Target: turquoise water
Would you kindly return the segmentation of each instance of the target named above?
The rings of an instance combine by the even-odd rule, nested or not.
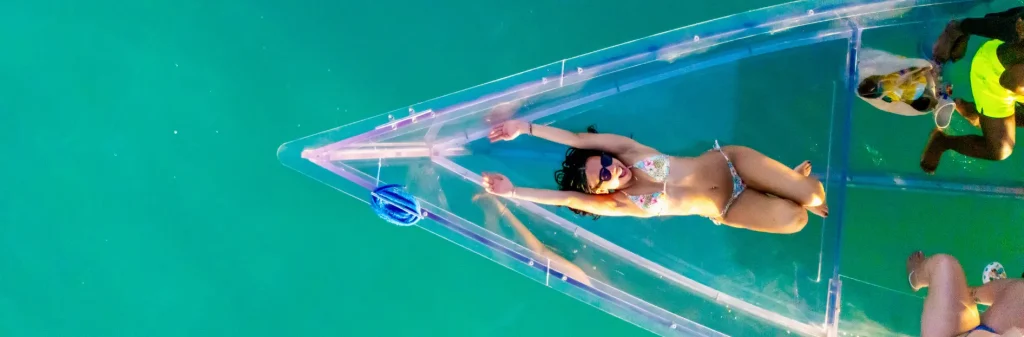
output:
[[[280,166],[273,152],[282,142],[549,62],[682,25],[770,4],[774,1],[721,1],[711,5],[663,1],[629,4],[620,2],[532,1],[499,4],[472,1],[336,2],[198,1],[94,2],[8,1],[0,15],[4,83],[0,92],[0,122],[7,151],[0,203],[0,333],[5,336],[272,336],[289,335],[514,336],[534,333],[642,335],[646,332],[537,284],[422,231],[398,229],[380,222],[360,203]],[[464,276],[464,267],[494,286],[479,287]]]
[[[475,2],[331,3],[202,2],[72,3],[11,1],[2,14],[5,83],[0,95],[0,118],[10,153],[0,207],[3,246],[0,257],[0,333],[6,336],[355,335],[514,336],[539,333],[582,335],[644,335],[649,333],[569,298],[425,232],[392,227],[377,220],[365,205],[281,166],[272,152],[283,142],[550,62],[687,24],[772,4],[766,1],[717,1],[713,5],[663,1],[631,5],[617,2],[547,1],[488,4]],[[904,287],[903,258],[913,249],[952,253],[962,259],[972,281],[988,261],[1000,260],[1012,276],[1020,272],[1021,252],[1012,239],[1022,234],[1012,221],[1020,218],[1018,201],[851,188],[843,248],[843,274],[861,281],[846,281],[843,317],[873,321],[913,335],[920,308]],[[930,121],[884,114],[856,105],[852,167],[864,171],[913,172]],[[666,242],[698,232],[719,231],[741,264],[761,273],[804,272],[817,263],[819,227],[792,239],[717,229],[693,219],[657,226]],[[762,130],[806,130],[805,134],[822,138],[818,120],[774,118],[795,105],[807,117],[830,102],[831,82],[808,71],[795,75],[816,84],[805,89],[818,93],[809,100],[783,95],[756,124],[733,116],[712,117],[721,103],[699,101],[678,110],[709,110],[708,121],[736,120],[733,141],[757,147],[791,164],[807,158],[786,154],[778,136],[804,142],[799,133],[758,133]],[[1022,166],[1019,158],[996,164],[978,163],[947,154],[939,176],[1013,179]],[[788,76],[787,68],[745,64],[726,71],[763,71],[757,78]],[[658,107],[665,117],[680,97],[637,106],[606,106],[601,110]],[[678,152],[703,151],[710,135],[692,134]],[[808,64],[815,60],[805,52],[774,60],[778,64]],[[757,101],[737,100],[728,110],[753,111],[766,106]],[[630,133],[629,125],[601,122],[603,130]],[[709,309],[696,305],[678,308],[687,317]],[[777,88],[767,81],[749,84],[751,90]],[[771,334],[752,322],[739,328]],[[536,172],[538,181],[550,179],[545,170]],[[774,250],[750,250],[754,243]],[[786,263],[762,265],[772,258]],[[906,130],[916,138],[891,131]]]

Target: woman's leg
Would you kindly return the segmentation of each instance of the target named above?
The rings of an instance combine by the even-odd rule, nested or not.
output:
[[[952,337],[970,330],[978,326],[981,322],[976,304],[970,294],[962,268],[958,261],[950,255],[938,254],[925,258],[921,251],[911,254],[907,261],[907,271],[910,276],[911,285],[914,289],[929,288],[928,294],[925,301],[921,322],[921,337]]]
[[[740,177],[748,187],[795,202],[799,205],[807,208],[816,214],[827,216],[827,207],[825,203],[825,193],[821,182],[814,178],[800,173],[748,147],[736,146],[727,146],[722,149],[729,157],[733,163]]]
[[[760,191],[748,188],[736,198],[723,219],[717,219],[729,227],[743,228],[766,233],[789,234],[798,232],[804,228],[808,220],[807,209],[789,200],[770,196]]]
[[[982,130],[982,135],[948,136],[938,129],[934,129],[924,150],[920,164],[925,173],[934,173],[944,152],[948,150],[953,150],[964,155],[976,158],[992,160],[1003,160],[1009,157],[1012,153],[1015,143],[1016,119],[1014,115],[1003,118],[995,118],[979,115],[979,123]]]
[[[975,296],[979,303],[990,302],[991,306],[983,315],[981,321],[986,325],[1001,333],[1004,333],[1014,327],[1020,326],[1024,318],[1024,300],[1024,281],[1017,279],[1005,279],[1001,280],[996,280],[976,289]]]

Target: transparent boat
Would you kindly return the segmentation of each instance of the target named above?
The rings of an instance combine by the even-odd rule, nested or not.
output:
[[[547,64],[521,73],[283,144],[277,152],[283,164],[365,202],[377,185],[401,184],[419,201],[426,219],[415,225],[535,280],[654,333],[669,336],[860,335],[917,335],[923,297],[908,290],[902,262],[914,243],[915,230],[906,226],[872,225],[874,213],[885,212],[908,197],[928,206],[979,201],[996,213],[1019,217],[1021,183],[974,177],[1011,176],[1023,166],[1018,163],[993,164],[957,158],[946,161],[937,177],[923,176],[916,164],[932,119],[895,116],[878,111],[854,97],[859,52],[868,46],[917,58],[922,43],[931,43],[949,19],[1009,8],[990,2],[948,0],[838,2],[797,1],[707,21]],[[504,172],[518,186],[554,188],[553,171],[559,167],[566,147],[528,137],[492,144],[485,138],[492,123],[511,117],[578,131],[596,123],[601,131],[628,135],[665,153],[693,156],[709,149],[714,141],[751,146],[789,165],[810,159],[827,189],[831,214],[826,220],[814,216],[804,230],[794,235],[773,235],[717,226],[697,216],[643,219],[578,217],[565,209],[500,198],[501,210],[492,202],[478,199],[481,171]],[[899,212],[894,221],[927,223],[936,228],[957,227],[970,216],[933,206],[919,211]],[[878,248],[870,243],[880,237],[908,237],[908,247]],[[964,82],[967,70],[952,69],[951,79]],[[955,254],[977,256],[977,252],[950,252]]]

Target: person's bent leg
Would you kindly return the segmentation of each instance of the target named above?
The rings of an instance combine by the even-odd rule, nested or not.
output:
[[[748,187],[792,201],[804,207],[819,207],[823,213],[827,216],[827,208],[825,208],[825,192],[820,181],[814,178],[795,171],[795,170],[751,148],[739,146],[730,146],[722,148],[732,161],[740,177]]]
[[[994,118],[979,114],[979,122],[983,135],[948,136],[938,129],[933,129],[922,155],[920,166],[925,172],[930,174],[935,172],[943,154],[948,150],[952,150],[970,157],[992,160],[1003,160],[1011,156],[1015,143],[1016,119],[1013,115],[1003,118]]]
[[[723,219],[716,219],[729,227],[743,228],[766,233],[789,234],[798,232],[804,228],[808,221],[807,209],[789,200],[770,196],[760,191],[748,188],[736,198]]]
[[[1003,160],[1007,158],[1012,154],[1015,143],[1016,119],[1013,115],[1003,118],[993,118],[983,115],[979,115],[979,122],[983,135],[947,136],[947,141],[950,149],[965,155],[976,158],[992,160]]]
[[[981,322],[976,305],[970,294],[962,268],[958,261],[951,256],[943,254],[937,254],[927,258],[919,251],[912,254],[907,261],[907,267],[911,286],[916,289],[929,288],[921,318],[921,337],[951,337],[967,332],[978,326]]]
[[[1017,279],[1004,279],[1000,280],[995,280],[981,287],[975,289],[975,297],[978,303],[991,303],[989,309],[983,314],[981,319],[982,323],[1000,333],[1004,333],[1016,326],[1020,326],[1024,318],[1024,281]]]
[[[976,104],[959,98],[953,100],[956,108],[955,110],[972,125],[976,127],[980,128],[980,114],[977,110]]]

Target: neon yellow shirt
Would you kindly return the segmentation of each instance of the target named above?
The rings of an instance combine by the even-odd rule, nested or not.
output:
[[[976,53],[971,65],[970,74],[973,95],[980,113],[986,116],[994,118],[1005,118],[1015,114],[1016,103],[1024,103],[1024,96],[1016,94],[1012,91],[1005,88],[1000,84],[1000,78],[1005,69],[1000,62],[997,55],[997,49],[1004,42],[996,40],[992,40],[985,43]]]

